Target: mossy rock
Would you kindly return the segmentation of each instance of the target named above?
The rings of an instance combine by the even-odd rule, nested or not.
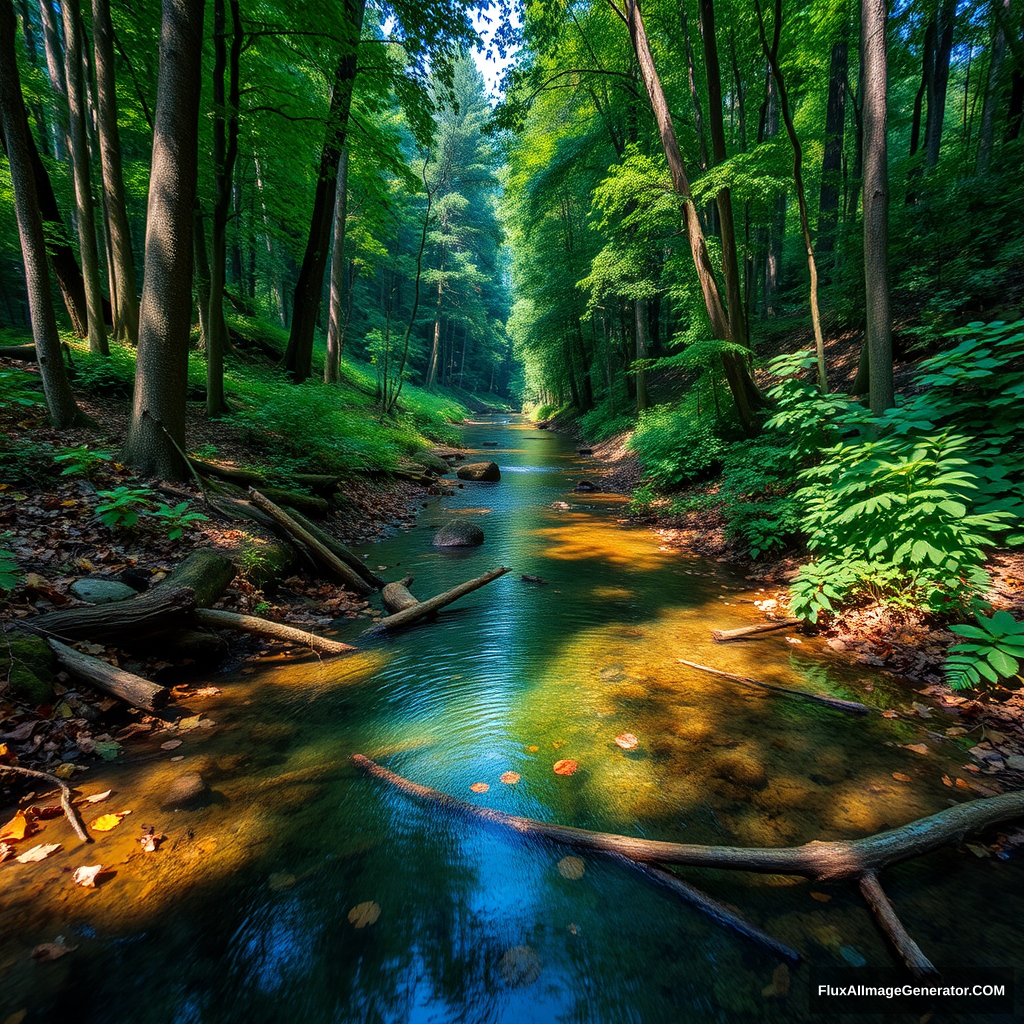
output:
[[[0,645],[0,680],[8,679],[7,691],[14,698],[34,704],[43,704],[53,697],[58,667],[56,658],[46,642],[40,638],[26,635],[8,634],[7,643]]]

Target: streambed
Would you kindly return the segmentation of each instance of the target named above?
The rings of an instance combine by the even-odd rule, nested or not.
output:
[[[942,776],[972,782],[963,753],[941,735],[953,721],[937,707],[927,721],[866,719],[741,688],[679,665],[678,658],[886,708],[929,702],[875,670],[843,667],[817,641],[789,642],[783,632],[746,644],[715,646],[710,631],[756,622],[757,589],[728,566],[663,550],[651,532],[624,519],[622,498],[571,491],[594,468],[569,441],[515,417],[493,416],[465,426],[465,443],[502,467],[499,484],[471,484],[425,507],[415,527],[363,550],[387,579],[414,575],[413,592],[424,598],[502,564],[515,571],[457,603],[437,620],[390,639],[359,641],[361,654],[334,660],[266,658],[251,671],[210,679],[223,693],[187,703],[215,726],[191,731],[174,751],[154,749],[131,764],[98,765],[74,781],[84,793],[116,789],[104,808],[134,812],[93,846],[83,850],[60,821],[47,827],[65,847],[43,864],[0,866],[0,1021],[24,1008],[32,1022],[400,1022],[810,1021],[806,964],[793,972],[788,996],[766,994],[779,960],[617,864],[587,856],[565,864],[569,851],[445,817],[355,772],[348,757],[360,751],[419,783],[508,812],[587,828],[688,842],[771,846],[867,835],[977,795],[942,783]],[[884,882],[907,927],[936,964],[965,976],[1024,958],[1024,872],[1020,863],[946,850],[885,872]],[[786,878],[700,870],[685,876],[803,953],[816,977],[877,984],[905,980],[855,891]],[[168,812],[159,803],[173,777],[200,770],[215,793],[203,810]],[[480,524],[488,540],[471,551],[435,551],[429,541],[438,526],[460,517]],[[94,892],[72,885],[69,869],[102,861],[114,873]],[[29,961],[31,947],[59,936],[77,949],[48,965]],[[153,825],[168,838],[156,854],[143,853],[137,841],[141,825]],[[579,762],[571,777],[553,773],[562,758]],[[628,731],[640,746],[624,751],[613,740]],[[543,587],[520,580],[522,572],[545,578]]]

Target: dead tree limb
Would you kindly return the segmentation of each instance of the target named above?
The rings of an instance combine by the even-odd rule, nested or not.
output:
[[[712,630],[712,636],[715,642],[728,642],[803,625],[800,619],[786,619],[773,622],[768,622],[750,626],[727,630]]]
[[[373,588],[380,591],[385,585],[385,581],[368,567],[364,561],[320,527],[307,519],[300,513],[294,511],[290,514],[308,533],[319,541]]]
[[[400,581],[386,584],[382,590],[382,602],[387,611],[392,615],[418,604],[418,599],[414,597],[408,589],[413,581],[413,576],[406,576]]]
[[[308,646],[319,653],[340,654],[356,651],[355,647],[280,623],[257,617],[220,610],[206,609],[196,609],[195,618],[202,624],[209,627],[242,631],[279,641],[296,643]]]
[[[747,686],[757,688],[780,695],[823,705],[839,710],[861,715],[869,714],[871,709],[861,703],[798,690],[766,683],[743,676],[706,666],[683,659],[677,659],[679,663]]]
[[[55,654],[60,665],[70,673],[102,691],[139,708],[150,711],[156,711],[167,705],[170,693],[166,688],[134,674],[115,667],[104,661],[78,651],[51,638],[47,642]]]
[[[86,831],[71,800],[71,789],[65,781],[56,776],[38,770],[9,765],[0,765],[0,771],[6,771],[43,779],[61,790],[61,804],[65,815],[75,833],[82,842],[89,843],[93,841]]]
[[[920,979],[939,977],[939,973],[905,929],[895,912],[879,882],[877,872],[869,869],[859,880],[859,887],[862,895],[885,933],[914,977]]]
[[[412,606],[384,618],[365,631],[362,635],[370,635],[385,631],[392,632],[412,624],[432,614],[447,605],[509,572],[509,568],[501,567],[427,600],[419,602]]]
[[[363,579],[315,537],[302,527],[295,519],[258,491],[250,487],[249,493],[252,503],[272,518],[276,524],[292,538],[298,539],[313,553],[320,564],[343,582],[352,591],[363,596],[369,595],[373,588]]]

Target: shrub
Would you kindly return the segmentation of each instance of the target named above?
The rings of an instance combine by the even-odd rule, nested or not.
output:
[[[1024,622],[1015,621],[1008,611],[997,611],[989,619],[977,610],[975,625],[954,625],[950,627],[953,632],[972,641],[951,646],[946,660],[945,671],[951,686],[957,689],[994,686],[1003,680],[1011,679],[1019,674],[1024,656]]]
[[[687,405],[671,406],[659,405],[640,414],[636,429],[628,444],[629,448],[637,452],[648,482],[662,489],[671,489],[686,483],[708,478],[720,469],[727,446],[716,433],[708,419],[697,417]]]

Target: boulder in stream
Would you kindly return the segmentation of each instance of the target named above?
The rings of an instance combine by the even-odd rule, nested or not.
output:
[[[473,481],[490,482],[498,482],[501,478],[500,470],[497,464],[493,462],[481,462],[477,463],[471,463],[458,468],[457,475],[460,479]]]
[[[481,527],[474,523],[466,521],[456,521],[443,526],[433,538],[433,547],[468,547],[477,546],[483,543],[485,535]]]
[[[193,772],[180,775],[173,781],[166,794],[163,803],[164,807],[176,809],[183,808],[191,808],[201,805],[209,793],[209,787],[200,773]]]

